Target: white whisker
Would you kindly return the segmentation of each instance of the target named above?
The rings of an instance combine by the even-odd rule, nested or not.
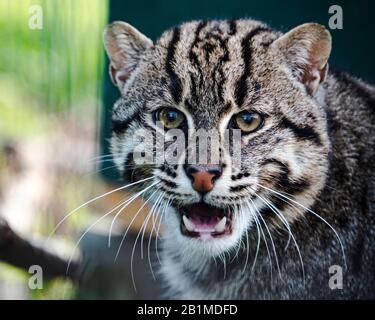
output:
[[[138,233],[137,234],[136,239],[135,239],[131,254],[131,263],[130,261],[131,276],[134,289],[137,293],[137,290],[134,277],[134,272],[133,263],[134,255],[138,239],[142,232],[143,228],[145,228],[150,218],[152,213],[151,210],[153,210],[154,207],[160,197],[160,195],[155,202],[155,203],[152,208],[149,212]],[[141,251],[141,256],[143,259],[143,254]]]
[[[163,218],[166,213],[166,211],[168,208],[171,202],[172,202],[171,197],[170,195],[169,197],[164,208],[162,215],[161,215],[157,229],[155,240],[155,248],[156,254],[159,264],[161,264],[161,261],[158,252],[158,242],[159,234]]]
[[[57,230],[60,226],[66,220],[72,215],[80,209],[89,204],[93,202],[111,194],[118,191],[123,190],[130,187],[143,182],[155,178],[153,177],[149,177],[144,179],[143,179],[133,183],[123,186],[120,187],[105,193],[90,200],[81,205],[70,212],[62,219],[59,222],[52,231],[48,237],[46,241],[48,244],[48,242],[52,236]]]
[[[301,265],[303,278],[304,284],[305,282],[305,276],[304,265],[301,253],[299,247],[295,238],[292,232],[288,222],[286,219],[278,209],[271,203],[267,200],[256,194],[256,196],[262,200],[279,218],[287,228],[289,233],[288,242],[285,248],[285,251],[289,243],[291,237],[295,245],[297,252],[298,253]]]
[[[159,207],[159,202],[162,197],[164,193],[164,192],[160,194],[159,195],[151,208],[148,215],[149,217],[149,218],[146,223],[146,227],[148,223],[148,221],[154,214],[157,209],[158,205]],[[143,232],[141,239],[141,259],[143,259],[143,248],[144,234]],[[144,230],[146,229],[145,227]],[[151,232],[152,234],[152,229]]]
[[[108,238],[108,247],[112,246],[111,245],[111,239],[113,227],[116,220],[123,210],[131,203],[141,195],[151,188],[158,184],[160,182],[156,182],[137,193],[128,200],[127,201],[126,205],[117,212],[112,221],[110,227]]]
[[[291,230],[290,226],[288,222],[285,218],[275,206],[277,212],[274,211],[272,207],[275,207],[268,200],[260,196],[255,192],[254,191],[255,196],[259,199],[269,208],[274,212],[277,217],[281,220],[283,224],[286,228],[288,232],[288,238],[287,243],[284,249],[285,250],[287,250],[288,247],[290,242],[291,236]],[[280,215],[278,213],[279,211]]]
[[[256,225],[257,229],[257,246],[255,255],[253,263],[251,269],[253,273],[255,267],[259,251],[260,245],[260,236],[259,225],[257,220],[255,220]]]
[[[263,223],[269,236],[271,241],[271,245],[275,256],[276,265],[277,267],[280,279],[282,279],[282,277],[279,265],[278,258],[272,235],[268,227],[266,222],[260,213],[258,211],[258,215],[261,220]]]
[[[134,222],[138,215],[148,202],[154,195],[158,190],[155,190],[150,196],[142,205],[134,215],[131,221],[128,225],[126,230],[122,238],[117,251],[114,261],[116,261],[118,257],[121,250],[121,248],[126,237],[126,236],[128,233],[133,222]]]
[[[151,231],[149,236],[147,248],[148,256],[148,263],[154,280],[156,280],[155,274],[154,274],[152,266],[151,257],[150,245],[152,237],[153,232],[155,227],[155,220],[153,219],[153,223]],[[163,203],[163,200],[165,193],[164,191],[159,201],[159,205],[155,208],[155,214],[158,215],[158,212],[157,212],[160,208]],[[154,218],[154,213],[152,213],[153,218]],[[143,234],[142,236],[142,243],[143,241]],[[159,220],[160,218],[159,216]],[[160,214],[159,215],[160,216]]]
[[[246,269],[249,257],[249,245],[248,234],[248,230],[247,227],[245,231],[246,233],[245,232],[246,240],[246,254],[245,263],[243,268],[242,273],[244,273]],[[243,204],[240,204],[240,208],[241,208],[242,215],[244,215],[244,211],[242,205]]]
[[[258,225],[260,229],[261,234],[263,238],[264,243],[266,247],[267,252],[269,259],[270,265],[270,269],[271,281],[272,283],[273,275],[272,277],[273,272],[273,268],[272,257],[270,253],[269,246],[268,248],[268,243],[265,236],[263,229],[258,219],[257,215],[254,215],[254,218]],[[258,209],[257,211],[255,205],[253,202],[251,198],[250,198],[252,205],[254,208],[258,213],[259,215]],[[249,203],[248,203],[249,205],[251,204]]]
[[[80,243],[86,234],[96,225],[105,218],[111,214],[117,209],[124,205],[124,202],[128,201],[126,199],[119,204],[114,207],[109,211],[98,219],[86,229],[84,233],[82,234],[78,240],[75,245],[68,261],[67,270],[67,274],[75,252],[77,249]]]
[[[281,193],[264,186],[257,184],[258,185],[263,188],[272,192],[298,205],[307,211],[311,213],[325,223],[334,233],[339,242],[341,249],[345,266],[347,266],[346,262],[346,258],[343,244],[342,243],[341,239],[336,231],[331,224],[330,224],[322,217],[321,216],[305,206],[294,200],[286,196]]]

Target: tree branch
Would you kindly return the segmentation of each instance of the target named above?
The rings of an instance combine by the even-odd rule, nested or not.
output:
[[[80,275],[80,264],[72,261],[69,267],[69,272],[67,273],[68,262],[61,258],[55,255],[35,246],[26,240],[17,235],[10,227],[5,220],[0,217],[0,260],[28,271],[31,265],[37,265],[41,267],[43,271],[43,275],[48,278],[61,277],[66,277],[71,279],[76,282],[79,281]]]

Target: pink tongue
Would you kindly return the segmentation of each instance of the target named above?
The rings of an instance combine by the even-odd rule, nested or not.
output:
[[[215,232],[215,227],[223,215],[222,209],[215,208],[204,203],[198,203],[191,205],[187,208],[187,216],[194,225],[196,230],[194,231],[199,233],[201,238],[208,238],[212,237],[211,233]]]
[[[189,220],[194,224],[199,231],[199,232],[203,233],[208,232],[213,232],[215,227],[218,222],[217,218],[215,217],[202,217],[195,215],[191,215],[190,217],[189,215]]]

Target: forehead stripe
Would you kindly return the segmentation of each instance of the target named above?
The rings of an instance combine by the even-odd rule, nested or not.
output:
[[[207,21],[201,21],[198,25],[195,31],[195,37],[190,49],[189,54],[189,58],[192,64],[196,67],[199,74],[199,80],[198,78],[199,86],[203,85],[202,84],[201,81],[204,81],[204,79],[200,64],[199,63],[198,58],[195,52],[194,53],[194,49],[197,45],[199,41],[199,37],[200,33],[207,25]],[[195,92],[196,90],[196,83],[195,85]]]
[[[178,103],[181,101],[182,91],[182,86],[181,81],[178,77],[173,67],[174,57],[176,49],[177,44],[180,40],[180,29],[181,28],[177,27],[173,30],[173,33],[172,38],[169,44],[168,49],[166,60],[166,71],[168,74],[170,78],[170,84],[169,88],[172,96],[175,102]]]
[[[261,33],[267,31],[271,29],[261,26],[254,29],[248,33],[242,41],[242,56],[244,63],[244,71],[236,86],[235,95],[237,105],[240,106],[242,105],[246,96],[248,89],[247,80],[251,73],[251,69],[252,51],[250,44],[249,44],[253,37]]]
[[[230,29],[229,33],[230,35],[234,35],[237,31],[237,21],[234,19],[233,19],[228,22],[229,24],[229,31]]]

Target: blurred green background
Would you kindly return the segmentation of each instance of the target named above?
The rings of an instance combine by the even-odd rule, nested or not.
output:
[[[375,45],[373,40],[375,3],[371,1],[333,1],[219,0],[152,0],[146,1],[110,0],[0,0],[0,214],[6,215],[10,223],[18,232],[31,238],[45,237],[65,214],[94,195],[103,192],[103,180],[118,180],[112,161],[108,159],[101,161],[95,156],[108,154],[108,139],[110,135],[110,117],[111,107],[120,94],[109,80],[104,52],[101,41],[102,33],[107,21],[125,20],[154,40],[166,29],[186,20],[214,18],[241,18],[250,17],[265,21],[275,28],[284,31],[305,22],[314,21],[328,26],[329,8],[332,4],[342,5],[344,30],[331,30],[333,38],[333,48],[330,64],[350,72],[371,82],[375,81]],[[77,297],[76,288],[69,281],[59,280],[49,282],[44,290],[31,291],[27,289],[27,274],[0,262],[0,299],[9,298],[61,299]],[[93,215],[101,215],[104,209],[100,204],[79,211],[56,235],[62,244],[61,251],[70,252],[80,230],[87,226]],[[38,30],[29,29],[30,9],[31,5],[40,5],[43,10],[43,28]],[[107,297],[94,285],[90,292],[78,297]]]
[[[108,1],[98,0],[0,0],[0,212],[17,232],[24,236],[37,241],[39,237],[48,235],[62,216],[101,190],[100,180],[92,174],[96,170],[93,158],[97,153],[98,133],[102,92],[102,81],[104,57],[101,35],[108,18]],[[28,290],[26,273],[4,264],[0,263],[0,299],[15,298],[19,299],[34,298],[58,299],[71,297],[75,294],[71,283],[61,280],[48,282],[43,290]],[[84,228],[95,208],[81,210],[59,230],[56,236],[61,238],[62,251],[70,252],[78,229]],[[42,29],[29,29],[29,21],[35,12],[30,10],[36,4],[42,8]]]

